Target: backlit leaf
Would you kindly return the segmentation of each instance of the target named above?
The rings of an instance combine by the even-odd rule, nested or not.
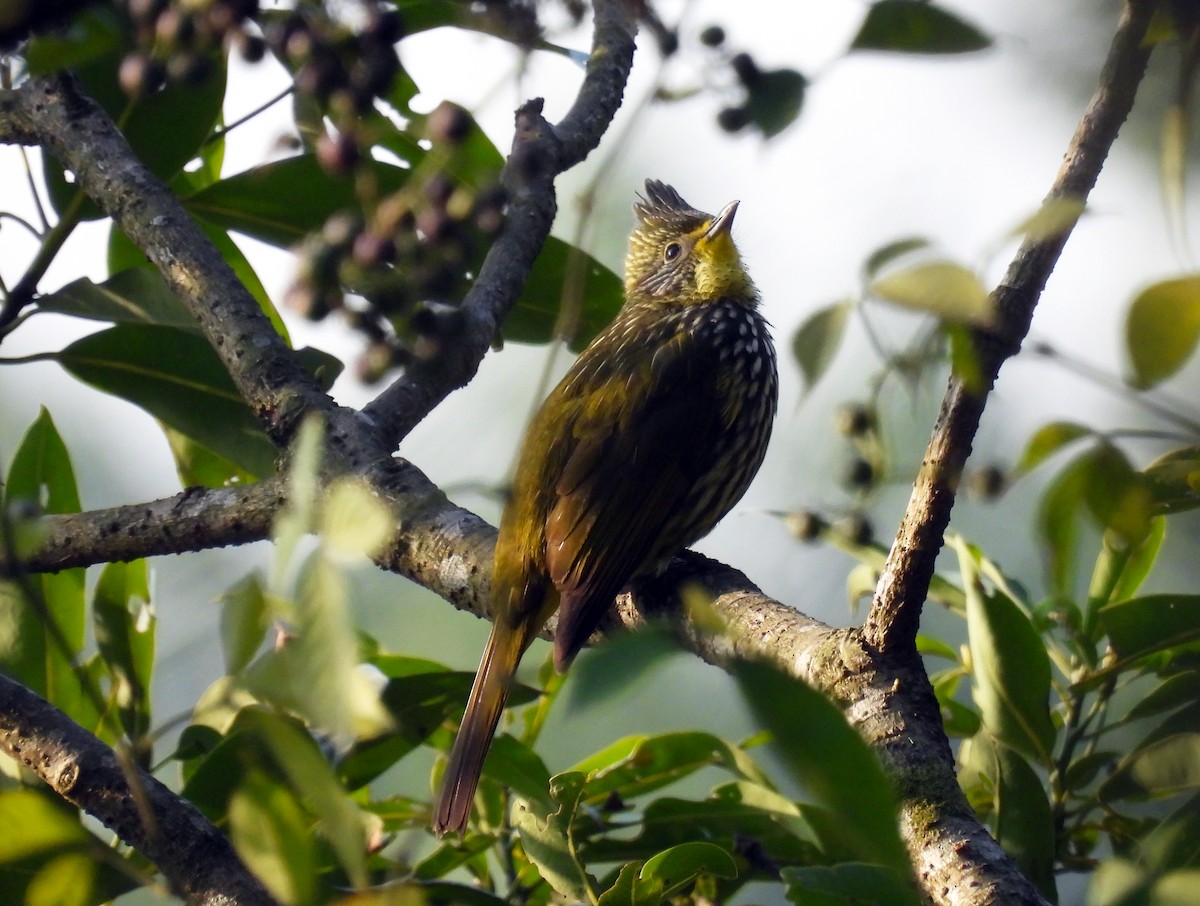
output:
[[[544,804],[537,801],[519,798],[513,803],[512,822],[520,835],[521,842],[527,856],[537,867],[542,876],[558,893],[578,901],[589,901],[593,899],[590,891],[594,886],[576,855],[570,831],[584,788],[584,776],[576,771],[554,776],[551,782],[551,803]]]
[[[884,300],[907,308],[928,313],[947,321],[981,325],[991,322],[993,314],[989,293],[971,270],[953,262],[945,261],[934,261],[911,266],[875,280],[870,287],[872,293]]]
[[[1140,292],[1132,302],[1125,325],[1126,346],[1133,372],[1131,382],[1138,389],[1148,389],[1176,373],[1193,354],[1200,339],[1200,273],[1190,275],[1153,284]]]
[[[831,364],[840,346],[852,305],[847,299],[818,310],[809,316],[795,332],[792,342],[792,350],[805,382],[805,392],[810,392]]]

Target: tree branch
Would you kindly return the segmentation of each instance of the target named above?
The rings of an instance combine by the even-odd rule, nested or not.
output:
[[[438,357],[413,365],[364,409],[364,413],[395,447],[447,394],[467,384],[474,376],[485,353],[498,336],[501,323],[514,304],[552,226],[557,207],[553,178],[583,160],[598,144],[619,107],[632,64],[636,29],[635,3],[625,0],[598,0],[594,5],[593,45],[583,82],[571,109],[556,127],[541,118],[541,101],[527,103],[517,112],[514,144],[505,168],[505,183],[510,196],[505,226],[487,254],[477,279],[462,302],[463,329]]]
[[[131,763],[122,764],[115,752],[44,700],[7,677],[0,674],[0,749],[36,774],[57,794],[95,817],[162,870],[173,892],[196,906],[272,906],[276,902],[241,862],[227,840],[196,808]]]
[[[1027,333],[1038,300],[1070,234],[1070,226],[1057,235],[1026,240],[1019,249],[1003,281],[992,294],[998,327],[975,338],[982,389],[975,393],[955,377],[951,379],[904,517],[884,568],[863,629],[867,643],[883,652],[911,650],[914,645],[922,608],[950,518],[957,489],[989,393],[1004,362],[1018,351]],[[1095,93],[1075,132],[1047,199],[1071,197],[1084,201],[1093,187],[1119,129],[1128,117],[1151,51],[1143,42],[1155,5],[1147,0],[1127,0]]]
[[[279,336],[255,300],[168,188],[142,164],[106,112],[81,92],[72,76],[32,77],[0,98],[0,142],[36,142],[74,173],[77,183],[151,260],[199,324],[208,341],[225,366],[241,394],[277,445],[285,445],[304,411],[331,411],[335,406]]]
[[[56,572],[63,569],[112,562],[125,562],[149,556],[190,552],[252,542],[269,537],[274,516],[285,501],[286,479],[278,477],[247,486],[218,489],[190,488],[170,498],[74,514],[43,516],[40,521],[45,536],[39,548],[16,565],[6,561],[6,552],[0,548],[0,576],[17,572]]]

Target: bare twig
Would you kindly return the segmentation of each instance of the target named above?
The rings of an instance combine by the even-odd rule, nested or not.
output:
[[[988,395],[1002,364],[1017,352],[1028,331],[1035,306],[1071,232],[1070,227],[1057,235],[1032,238],[1021,245],[1003,281],[992,294],[998,325],[993,333],[977,335],[978,363],[984,389],[974,393],[956,378],[952,378],[905,514],[885,566],[863,629],[866,642],[884,652],[910,650],[914,644],[923,605],[954,502],[957,486],[970,451]],[[1095,94],[1073,137],[1048,198],[1074,197],[1086,201],[1120,128],[1128,116],[1151,50],[1142,43],[1155,5],[1147,0],[1127,0]]]
[[[622,0],[598,0],[595,4],[593,47],[587,65],[587,73],[571,109],[555,127],[542,119],[540,102],[526,104],[517,114],[517,128],[504,176],[510,199],[505,227],[488,252],[478,277],[462,304],[463,328],[440,356],[412,366],[365,408],[364,413],[394,447],[448,394],[469,382],[498,333],[499,325],[515,303],[537,255],[550,230],[557,209],[553,178],[583,160],[597,145],[620,105],[633,58],[637,4]]]

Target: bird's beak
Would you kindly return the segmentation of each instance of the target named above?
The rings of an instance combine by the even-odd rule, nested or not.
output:
[[[711,241],[722,235],[728,236],[731,232],[732,224],[740,202],[736,200],[726,205],[714,219],[702,237],[706,240]]]

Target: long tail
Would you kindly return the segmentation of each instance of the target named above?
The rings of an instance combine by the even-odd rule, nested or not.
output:
[[[466,827],[485,758],[508,696],[523,649],[521,633],[496,625],[488,639],[468,701],[463,720],[453,746],[442,784],[434,817],[434,830],[440,836],[448,832],[462,833]]]

